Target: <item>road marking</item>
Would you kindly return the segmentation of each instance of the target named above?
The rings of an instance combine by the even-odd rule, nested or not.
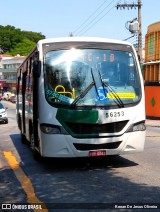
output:
[[[40,204],[45,212],[47,212],[48,211],[46,206],[45,203],[42,202],[36,197],[34,189],[30,180],[26,175],[22,169],[19,165],[19,164],[15,157],[12,153],[13,152],[4,151],[3,153],[8,162],[8,163],[14,172],[22,187],[27,196],[27,202],[32,205],[33,204]],[[34,211],[41,211],[43,210],[38,209],[34,209]]]
[[[151,137],[156,138],[160,138],[160,136],[152,135],[146,135],[146,137]]]

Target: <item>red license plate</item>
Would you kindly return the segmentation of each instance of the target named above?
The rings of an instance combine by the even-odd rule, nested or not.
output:
[[[106,156],[106,151],[104,150],[99,150],[95,151],[89,151],[89,157],[93,157],[102,156]]]

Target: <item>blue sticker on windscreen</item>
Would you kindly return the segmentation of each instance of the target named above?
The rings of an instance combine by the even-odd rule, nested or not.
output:
[[[101,87],[99,87],[98,90],[98,96],[96,93],[96,100],[97,102],[101,101],[99,102],[105,101],[109,101],[109,100],[107,96],[108,91],[105,87],[104,89]]]

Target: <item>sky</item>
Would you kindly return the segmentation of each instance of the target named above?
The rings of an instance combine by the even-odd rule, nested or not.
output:
[[[124,39],[131,38],[127,40],[135,44],[137,40],[136,36],[129,38],[133,35],[126,28],[126,23],[138,17],[138,9],[118,9],[115,7],[118,3],[122,4],[125,2],[129,4],[136,3],[139,1],[137,0],[68,0],[1,0],[0,9],[0,25],[5,26],[10,25],[25,31],[39,32],[43,34],[46,38],[65,37],[71,33],[75,36],[100,37],[124,40]],[[145,36],[147,32],[147,27],[151,24],[160,21],[160,15],[159,11],[160,5],[160,0],[141,0],[142,4],[142,43],[144,46],[145,40]]]

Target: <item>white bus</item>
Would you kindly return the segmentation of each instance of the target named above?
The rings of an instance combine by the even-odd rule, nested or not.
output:
[[[87,157],[113,155],[117,155],[140,152],[144,150],[146,126],[145,128],[145,121],[144,84],[136,52],[132,45],[127,42],[109,39],[99,38],[67,37],[40,40],[34,49],[21,65],[18,70],[17,85],[17,120],[21,135],[22,142],[29,141],[34,155],[37,156],[61,158],[68,157]]]

